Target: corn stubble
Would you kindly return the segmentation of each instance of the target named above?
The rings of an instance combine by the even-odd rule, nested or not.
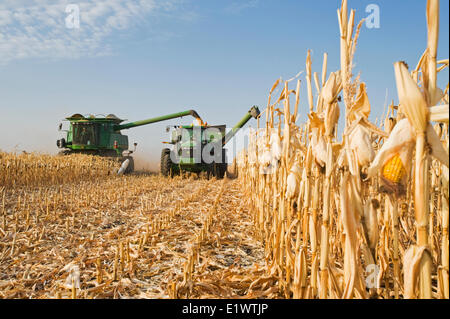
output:
[[[36,154],[11,154],[1,153],[0,170],[0,262],[0,298],[197,298],[231,298],[276,297],[278,290],[271,287],[276,279],[269,277],[259,281],[264,274],[263,251],[259,242],[253,238],[251,216],[243,205],[238,182],[225,179],[222,182],[186,176],[169,179],[153,174],[138,174],[127,176],[116,176],[120,165],[104,159],[85,156],[54,157]],[[64,176],[59,176],[63,168]]]
[[[448,65],[448,60],[436,61],[439,26],[439,0],[429,0],[427,6],[428,38],[427,48],[415,70],[410,71],[404,62],[395,63],[394,68],[400,105],[391,104],[381,127],[369,121],[371,107],[361,75],[353,76],[353,60],[363,20],[355,27],[355,10],[348,12],[347,1],[343,0],[338,15],[341,44],[341,69],[326,77],[328,56],[324,55],[321,82],[314,72],[316,96],[312,92],[312,59],[308,50],[306,65],[308,120],[305,124],[297,125],[299,85],[295,91],[288,91],[288,81],[277,80],[270,91],[265,128],[251,132],[248,148],[238,155],[237,164],[240,181],[251,209],[259,237],[265,246],[267,273],[277,276],[280,294],[287,298],[449,298],[448,251],[448,150],[449,146],[448,123],[448,85],[444,92],[436,86],[436,75]],[[345,125],[342,137],[337,135],[337,125],[340,114],[345,116]],[[295,117],[290,114],[290,95],[295,96]],[[273,93],[280,85],[282,92],[272,105]],[[342,107],[337,103],[342,95]],[[431,120],[437,122],[433,128]]]

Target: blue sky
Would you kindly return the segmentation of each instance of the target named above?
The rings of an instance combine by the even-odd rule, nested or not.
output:
[[[211,124],[235,124],[252,105],[259,105],[261,109],[265,108],[269,89],[277,78],[289,79],[305,68],[306,51],[312,49],[313,71],[321,74],[323,52],[329,55],[328,72],[339,69],[339,34],[336,9],[340,6],[340,1],[258,0],[108,0],[56,1],[2,0],[0,4],[0,100],[1,120],[0,149],[7,150],[56,152],[57,126],[65,116],[75,113],[114,114],[132,121],[193,108]],[[426,1],[349,0],[349,8],[355,8],[357,21],[367,16],[365,9],[368,4],[377,4],[380,8],[380,29],[362,28],[355,60],[355,73],[361,72],[361,79],[366,82],[372,107],[372,121],[382,113],[388,88],[388,100],[397,99],[393,63],[403,59],[413,68],[426,47]],[[161,141],[166,140],[165,125],[190,122],[191,119],[158,124],[127,131],[131,143],[136,141],[141,154],[154,162],[158,159],[162,146]],[[441,1],[439,59],[448,58],[449,1]],[[64,22],[67,15],[64,10],[69,2],[80,6],[80,29],[67,29]],[[302,120],[306,112],[306,82],[302,74],[301,108]],[[444,89],[448,81],[448,70],[439,74],[439,86]]]

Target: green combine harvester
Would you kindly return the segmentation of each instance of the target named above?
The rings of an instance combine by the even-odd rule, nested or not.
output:
[[[66,119],[70,124],[66,137],[57,141],[57,147],[63,150],[58,154],[67,155],[78,153],[106,157],[124,163],[124,173],[128,174],[134,171],[134,162],[131,155],[136,149],[137,143],[134,144],[134,150],[129,150],[128,136],[122,134],[122,130],[128,129],[182,117],[191,116],[197,120],[198,126],[193,125],[185,126],[174,126],[171,135],[171,141],[165,144],[173,145],[172,150],[168,148],[163,149],[161,157],[161,173],[165,176],[172,176],[183,171],[188,171],[197,173],[206,172],[222,179],[227,169],[226,156],[224,146],[252,117],[257,118],[260,113],[258,107],[254,106],[229,133],[225,133],[226,125],[208,126],[201,118],[196,111],[192,110],[124,124],[122,120],[111,114],[105,117],[85,116],[76,113]],[[211,144],[215,147],[208,154],[214,158],[213,162],[206,161],[193,155],[203,151],[205,146],[211,148]],[[58,129],[62,131],[62,123]]]

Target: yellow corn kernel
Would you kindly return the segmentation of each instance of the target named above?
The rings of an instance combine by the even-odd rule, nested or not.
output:
[[[406,173],[406,171],[399,155],[395,155],[394,157],[387,162],[383,168],[383,176],[390,181],[395,183],[399,183],[402,178]]]

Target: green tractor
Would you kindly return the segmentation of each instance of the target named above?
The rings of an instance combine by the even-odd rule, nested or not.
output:
[[[211,175],[219,179],[223,178],[227,170],[227,163],[226,150],[224,147],[235,135],[252,117],[256,119],[261,114],[257,106],[253,106],[241,120],[226,134],[226,125],[212,126],[205,124],[198,126],[193,125],[168,127],[167,131],[171,132],[170,137],[170,142],[165,143],[173,145],[172,149],[166,148],[162,150],[161,159],[161,171],[162,175],[171,177],[183,171],[197,173],[206,172],[209,178]]]
[[[80,114],[75,114],[65,119],[71,123],[65,137],[57,141],[57,145],[61,150],[59,155],[68,155],[77,153],[107,157],[123,163],[121,170],[126,174],[134,172],[134,162],[131,154],[135,152],[137,144],[134,144],[134,150],[129,150],[128,136],[121,134],[122,130],[187,116],[192,116],[197,120],[198,126],[191,125],[174,127],[169,144],[173,144],[173,150],[164,149],[161,158],[161,173],[166,176],[172,176],[183,171],[199,173],[204,171],[219,178],[223,177],[227,169],[226,156],[224,146],[252,117],[257,118],[261,112],[255,105],[246,115],[229,133],[225,134],[225,125],[217,126],[207,126],[195,110],[190,110],[140,121],[121,124],[125,121],[111,114],[107,116],[100,117],[90,116],[86,117]],[[211,149],[208,156],[204,158],[196,156],[199,150],[203,152],[205,148]],[[62,123],[58,128],[62,132]],[[212,155],[213,161],[207,160]]]

